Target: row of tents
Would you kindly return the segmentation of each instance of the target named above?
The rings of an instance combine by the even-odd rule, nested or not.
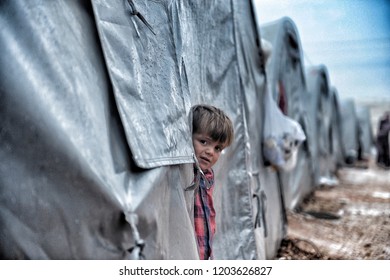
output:
[[[192,104],[207,103],[223,109],[233,121],[235,132],[234,144],[224,151],[214,170],[216,175],[215,200],[217,231],[213,246],[216,259],[273,259],[287,230],[287,211],[295,208],[304,197],[320,185],[337,180],[336,172],[339,167],[371,156],[373,143],[368,110],[364,108],[361,114],[352,100],[341,101],[335,87],[331,85],[326,67],[322,65],[305,68],[299,34],[293,21],[287,18],[261,25],[252,1],[231,0],[199,1],[112,1],[106,0],[70,1],[12,0],[1,4],[0,63],[1,90],[0,115],[0,254],[2,259],[197,259],[198,255],[191,215],[194,193],[188,187],[193,181],[193,152],[188,115]],[[295,160],[287,170],[264,160],[264,140],[267,133],[285,129],[285,124],[292,122],[303,131],[305,140],[293,144]],[[276,124],[269,129],[268,120]]]

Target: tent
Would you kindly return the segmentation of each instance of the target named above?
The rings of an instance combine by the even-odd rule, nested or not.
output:
[[[340,100],[340,105],[342,120],[342,138],[344,159],[344,163],[349,164],[353,164],[357,161],[358,157],[359,143],[359,128],[358,119],[356,113],[356,106],[354,100],[351,98],[348,98]]]
[[[220,107],[232,118],[235,129],[235,143],[222,154],[215,170],[216,182],[217,235],[214,243],[216,259],[262,259],[274,257],[284,234],[285,223],[276,184],[276,174],[267,172],[262,160],[261,143],[265,86],[264,61],[252,3],[235,0],[206,2],[192,1],[148,2],[95,0],[89,1],[16,1],[4,1],[1,11],[2,31],[0,35],[0,76],[2,82],[0,120],[1,126],[0,145],[0,256],[6,259],[197,259],[197,250],[192,223],[193,191],[187,189],[193,179],[193,154],[188,114],[191,105],[203,102]]]
[[[369,107],[364,105],[356,105],[356,113],[358,122],[359,134],[359,140],[358,159],[360,160],[369,161],[374,159],[375,151],[375,142],[373,132]]]
[[[305,98],[306,107],[308,111],[310,127],[308,138],[309,138],[309,144],[312,156],[312,161],[314,173],[314,181],[316,186],[324,184],[335,184],[335,174],[332,173],[333,160],[330,149],[331,145],[333,132],[332,108],[334,103],[331,94],[331,88],[328,71],[325,65],[318,65],[316,66],[311,66],[306,69],[306,78],[308,94],[307,98]]]
[[[298,122],[305,131],[309,128],[308,121],[308,117],[304,108],[303,100],[306,90],[306,83],[304,73],[303,57],[301,44],[298,31],[294,22],[288,16],[275,21],[261,25],[261,36],[272,45],[272,49],[271,56],[266,65],[267,77],[267,81],[273,97],[282,112],[289,117]],[[292,209],[301,201],[304,196],[310,192],[313,185],[313,174],[311,168],[311,160],[307,142],[299,147],[296,164],[293,169],[288,171],[280,170],[278,174],[284,198],[284,203],[288,209]]]

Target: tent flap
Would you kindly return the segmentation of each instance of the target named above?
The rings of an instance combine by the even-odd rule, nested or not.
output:
[[[145,2],[92,0],[97,27],[116,101],[127,139],[135,161],[140,167],[149,168],[159,166],[193,162],[192,155],[191,136],[189,128],[185,105],[179,72],[181,63],[177,59],[176,52],[178,47],[174,32],[182,31],[173,29],[171,15],[178,13],[175,5],[168,6],[167,2],[162,3],[151,1]],[[132,13],[134,8],[141,14],[141,18]]]

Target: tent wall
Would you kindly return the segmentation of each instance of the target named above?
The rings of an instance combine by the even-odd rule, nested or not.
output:
[[[303,107],[303,100],[306,90],[302,50],[300,39],[297,29],[293,21],[286,17],[279,20],[265,24],[261,26],[261,33],[263,38],[271,43],[272,47],[272,53],[266,67],[268,82],[271,93],[274,99],[278,104],[282,112],[299,123],[305,131],[309,128],[308,121],[306,113]],[[306,143],[299,148],[297,163],[294,169],[290,171],[280,171],[279,177],[284,197],[284,202],[287,208],[292,209],[300,202],[303,197],[311,191],[313,176],[310,160],[310,154]]]

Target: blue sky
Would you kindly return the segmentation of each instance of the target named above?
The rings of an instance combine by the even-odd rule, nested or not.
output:
[[[328,68],[331,84],[336,87],[341,98],[354,98],[357,103],[390,101],[390,0],[262,0],[256,0],[256,5],[259,25],[287,16],[295,22],[299,33],[305,57],[305,65],[312,65],[324,64]]]

